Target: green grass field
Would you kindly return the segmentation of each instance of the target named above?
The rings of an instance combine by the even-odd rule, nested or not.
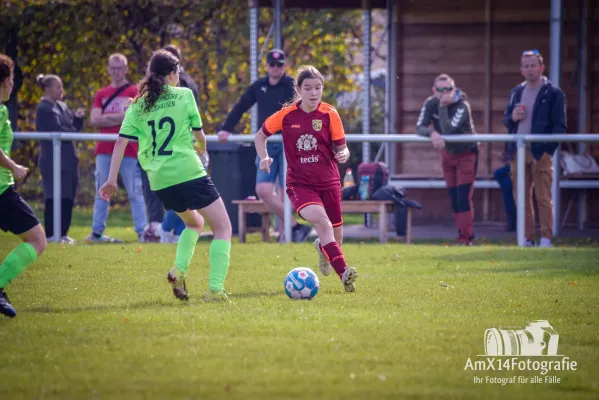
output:
[[[294,267],[307,266],[317,270],[315,253],[310,243],[298,245],[262,244],[255,235],[248,244],[234,244],[226,288],[231,293],[232,304],[203,303],[208,277],[208,240],[200,240],[189,273],[190,302],[184,304],[173,297],[165,278],[175,255],[175,245],[150,244],[49,246],[45,254],[6,289],[19,315],[14,319],[0,318],[0,399],[173,399],[310,398],[327,399],[468,398],[505,399],[529,398],[560,399],[598,398],[599,334],[599,249],[588,246],[570,246],[544,250],[495,245],[468,248],[425,244],[421,245],[352,243],[343,246],[347,260],[358,268],[357,293],[345,294],[338,278],[320,276],[321,290],[313,301],[288,300],[282,287],[285,274]],[[559,335],[559,353],[578,363],[576,371],[550,371],[545,375],[559,377],[560,383],[529,383],[534,376],[546,377],[538,371],[465,371],[467,361],[485,360],[483,338],[486,328],[524,327],[529,320],[547,319]],[[71,235],[80,240],[89,233],[89,213],[78,216]],[[528,383],[501,384],[484,382],[486,378],[522,376],[528,378]],[[0,259],[18,243],[14,237],[0,233]],[[129,228],[110,228],[106,234],[132,241],[136,234]],[[109,226],[127,226],[129,217],[113,212]],[[474,377],[482,377],[484,383],[474,383]]]

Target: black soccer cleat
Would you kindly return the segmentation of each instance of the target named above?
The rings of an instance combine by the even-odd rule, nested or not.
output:
[[[13,318],[17,316],[16,310],[12,307],[6,294],[3,290],[4,289],[0,289],[0,312],[8,317]]]

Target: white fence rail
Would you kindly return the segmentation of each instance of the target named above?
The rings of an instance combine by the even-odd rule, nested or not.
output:
[[[525,216],[524,204],[525,200],[525,167],[526,143],[533,142],[599,142],[599,134],[542,134],[520,135],[496,134],[479,134],[477,135],[460,135],[444,136],[445,142],[517,142],[517,148],[517,231],[517,240],[518,246],[524,246],[525,242],[524,222]],[[17,140],[53,140],[53,164],[54,190],[53,194],[55,199],[61,199],[61,141],[114,141],[118,138],[118,134],[97,134],[50,132],[39,133],[23,132],[15,132],[13,137]],[[381,142],[400,143],[429,142],[430,139],[415,135],[397,134],[371,134],[367,135],[357,134],[347,134],[345,139],[349,142]],[[554,212],[554,232],[558,230],[555,227],[559,220],[559,191],[559,187],[588,188],[599,188],[599,183],[595,181],[581,181],[567,185],[560,184],[559,165],[559,151],[555,151],[554,160],[553,190]],[[285,195],[285,237],[288,242],[291,237],[291,219],[292,211],[290,201]],[[61,210],[59,201],[55,201],[53,210],[54,220],[54,239],[59,240],[61,228],[60,224]],[[253,135],[232,135],[228,141],[241,142],[253,142]],[[216,142],[218,138],[214,135],[208,135],[206,139],[210,142]],[[281,135],[274,135],[269,141],[281,141]]]

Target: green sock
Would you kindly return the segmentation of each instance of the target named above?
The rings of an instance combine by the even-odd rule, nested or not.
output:
[[[6,256],[6,257],[0,266],[0,288],[3,288],[15,278],[29,265],[36,261],[38,255],[34,247],[29,243],[22,243]]]
[[[210,246],[209,253],[210,266],[209,287],[211,291],[216,292],[224,290],[224,283],[227,273],[229,265],[230,256],[231,242],[226,240],[213,240]]]
[[[183,274],[185,274],[193,256],[197,242],[199,237],[199,233],[192,229],[187,228],[182,231],[179,239],[176,252],[175,267]]]

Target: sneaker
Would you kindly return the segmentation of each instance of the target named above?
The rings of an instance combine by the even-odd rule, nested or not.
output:
[[[305,241],[309,235],[311,233],[312,229],[310,226],[298,223],[298,224],[293,227],[292,231],[292,235],[293,241],[297,243],[301,243]]]
[[[230,303],[231,302],[229,299],[227,294],[225,290],[217,291],[208,290],[208,291],[203,299],[207,302],[226,302]]]
[[[473,244],[472,238],[471,237],[461,236],[457,239],[456,243],[459,245],[472,246]]]
[[[124,243],[124,241],[104,235],[98,237],[92,233],[85,240],[86,243],[91,244],[113,244]]]
[[[544,248],[552,247],[552,244],[551,239],[543,237],[540,240],[540,242],[539,247]]]
[[[529,240],[527,239],[525,243],[524,247],[535,247],[536,245],[535,241],[533,240]]]
[[[318,264],[320,271],[324,276],[328,276],[331,272],[331,266],[325,256],[320,247],[320,240],[318,237],[314,242],[314,246],[317,252],[319,257]]]
[[[16,311],[12,306],[6,294],[3,290],[4,289],[0,289],[0,312],[8,317],[13,318],[17,315]]]
[[[188,292],[186,287],[185,276],[180,273],[174,266],[169,272],[167,276],[167,280],[171,285],[173,289],[173,293],[178,300],[183,300],[187,301],[189,298]]]
[[[356,290],[355,285],[354,283],[358,275],[357,271],[355,267],[348,267],[343,273],[341,279],[342,282],[344,286],[346,292],[353,292]]]
[[[161,238],[162,228],[162,224],[157,222],[152,222],[145,227],[142,235],[142,239],[144,243],[156,243],[160,242]]]
[[[67,235],[63,235],[65,236],[62,236],[60,243],[64,244],[68,244],[71,245],[76,244],[76,240],[75,240]]]
[[[178,243],[178,242],[180,235],[176,235],[172,232],[161,232],[160,244],[161,243]]]
[[[284,233],[280,233],[277,239],[277,243],[285,243],[285,238]]]

